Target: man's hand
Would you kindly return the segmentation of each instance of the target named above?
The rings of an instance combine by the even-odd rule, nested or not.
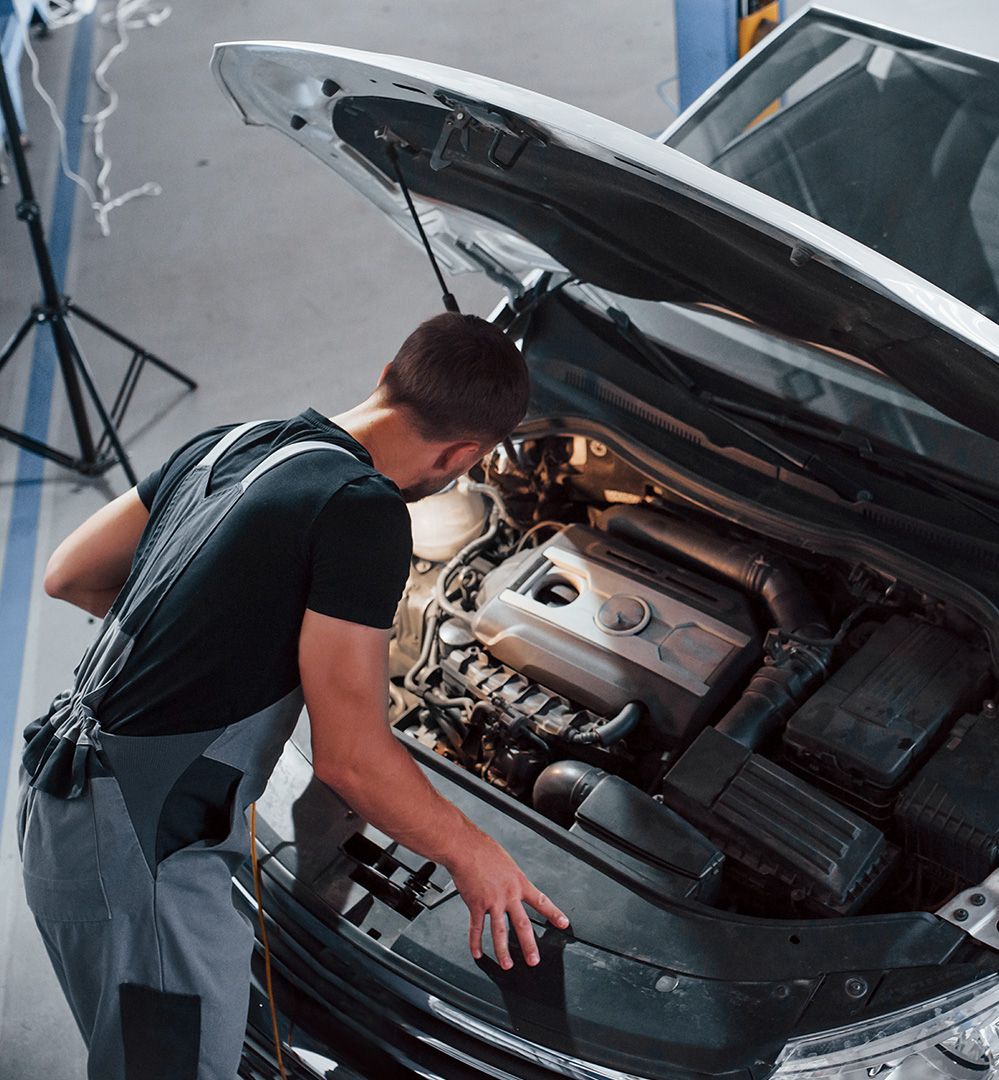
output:
[[[532,926],[523,905],[527,903],[554,925],[563,928],[568,927],[568,917],[530,882],[503,847],[483,832],[481,838],[447,864],[453,880],[470,912],[469,944],[473,957],[477,959],[482,956],[482,938],[485,915],[489,914],[494,953],[501,967],[508,970],[512,965],[508,942],[507,916],[517,935],[521,949],[529,965],[537,964],[540,959]]]
[[[568,926],[568,918],[534,887],[503,847],[475,826],[454,804],[440,795],[390,729],[387,716],[387,667],[389,630],[362,625],[306,610],[299,639],[299,670],[310,719],[314,772],[370,823],[415,852],[446,866],[470,912],[469,946],[476,960],[482,955],[482,932],[485,915],[489,913],[495,954],[502,967],[511,967],[506,919],[509,914],[528,964],[537,964],[539,957],[532,927],[524,909],[525,901],[559,927]]]
[[[135,550],[150,515],[133,487],[93,514],[61,542],[48,561],[44,577],[44,589],[49,596],[67,601],[99,617],[104,617],[128,576]]]

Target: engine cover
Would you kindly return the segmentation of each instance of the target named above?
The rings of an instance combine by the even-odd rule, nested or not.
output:
[[[634,699],[645,703],[655,740],[667,750],[688,743],[712,717],[719,704],[759,658],[760,649],[748,602],[741,594],[588,526],[570,525],[551,540],[510,559],[485,576],[471,623],[473,632],[490,654],[528,677],[595,712],[610,715]]]

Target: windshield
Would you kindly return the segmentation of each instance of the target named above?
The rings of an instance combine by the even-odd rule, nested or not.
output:
[[[993,487],[995,483],[995,442],[942,414],[876,370],[856,359],[774,333],[758,325],[706,305],[684,305],[637,299],[587,285],[568,285],[565,292],[602,314],[611,306],[623,310],[647,336],[701,368],[739,381],[773,398],[775,411],[810,414],[837,425],[854,430]],[[685,369],[697,378],[696,371],[686,362]]]
[[[999,64],[910,39],[830,14],[808,13],[762,51],[757,60],[738,72],[690,119],[665,139],[667,143],[692,157],[826,223],[924,277],[992,319],[999,322]]]

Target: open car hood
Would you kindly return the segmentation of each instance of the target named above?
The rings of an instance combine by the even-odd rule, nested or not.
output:
[[[524,273],[537,268],[566,270],[599,287],[641,299],[716,304],[778,332],[843,351],[875,367],[945,414],[994,439],[999,439],[999,326],[929,282],[831,228],[636,131],[559,101],[484,76],[409,58],[313,44],[263,41],[216,44],[211,68],[247,124],[272,126],[303,146],[379,206],[415,242],[420,242],[387,151],[386,135],[400,139],[399,164],[440,265],[453,273],[482,269],[514,290]]]

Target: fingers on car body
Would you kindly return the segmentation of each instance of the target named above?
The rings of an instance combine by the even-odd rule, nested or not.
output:
[[[524,907],[526,902],[560,929],[568,926],[569,919],[542,893],[531,886],[524,891],[522,896],[511,899],[505,907],[498,905],[470,914],[469,943],[473,957],[478,960],[482,955],[482,937],[484,928],[485,914],[489,915],[495,959],[505,971],[514,965],[509,948],[509,936],[508,917],[528,966],[534,966],[540,962],[538,947],[532,924]]]
[[[532,885],[526,890],[523,900],[554,925],[560,928],[566,928],[569,924],[569,918],[546,896]]]

